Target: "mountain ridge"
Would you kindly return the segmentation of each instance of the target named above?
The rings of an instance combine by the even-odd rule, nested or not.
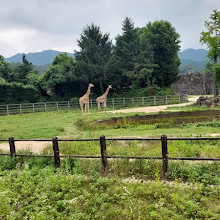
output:
[[[199,62],[208,61],[209,61],[209,58],[207,57],[208,53],[208,50],[202,49],[194,49],[190,48],[188,49],[187,49],[183,51],[178,53],[179,57],[181,60],[185,60],[185,59]]]
[[[207,58],[208,50],[202,49],[197,49],[189,48],[185,50],[177,53],[181,61],[181,66],[189,65],[198,66],[202,68],[204,68],[205,62],[206,64],[209,60],[208,56]],[[25,54],[28,61],[35,65],[40,66],[52,63],[55,57],[61,53],[65,53],[69,56],[74,57],[74,53],[65,52],[61,52],[56,50],[44,50],[40,52],[34,52]],[[23,53],[19,53],[7,58],[5,58],[5,61],[11,63],[21,63],[22,61],[22,57]]]
[[[62,53],[66,53],[69,56],[74,57],[74,54],[72,53],[66,52],[62,52],[54,50],[44,50],[40,52],[36,52],[28,53],[26,55],[26,59],[30,62],[35,65],[40,66],[47,64],[51,64],[56,56]],[[24,53],[19,53],[7,58],[5,58],[5,61],[11,63],[21,63],[22,61],[22,57]]]

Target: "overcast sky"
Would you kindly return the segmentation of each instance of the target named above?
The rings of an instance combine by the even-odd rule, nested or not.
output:
[[[77,49],[77,42],[84,27],[93,23],[101,28],[102,33],[110,33],[110,38],[114,41],[115,36],[122,33],[122,21],[127,17],[131,18],[136,27],[143,27],[149,22],[153,22],[157,20],[165,20],[170,22],[171,24],[181,36],[181,51],[190,48],[199,49],[203,48],[206,49],[206,45],[202,45],[199,41],[201,32],[206,30],[204,27],[204,21],[209,19],[210,15],[214,9],[220,10],[220,0],[0,0],[0,55],[7,57],[20,53],[39,52],[47,49],[51,49],[73,53]]]

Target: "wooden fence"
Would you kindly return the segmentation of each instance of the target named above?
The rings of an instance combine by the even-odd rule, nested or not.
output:
[[[31,113],[40,112],[53,111],[67,109],[78,109],[80,108],[78,100],[74,100],[76,101],[44,102],[32,103],[12,104],[4,105],[0,105],[0,115],[9,115],[16,114]],[[156,96],[142,97],[124,98],[111,98],[107,99],[107,106],[114,109],[117,108],[125,107],[138,106],[149,106],[180,103],[182,102],[186,102],[187,100],[187,95],[183,94],[178,94],[178,95]],[[94,99],[90,99],[90,108],[96,108],[96,100]]]
[[[10,137],[8,140],[4,139],[0,139],[0,142],[9,142],[10,154],[5,153],[1,153],[0,155],[5,156],[11,156],[11,158],[18,156],[27,157],[54,157],[54,163],[55,167],[60,167],[60,157],[79,158],[100,158],[102,162],[102,172],[104,173],[106,169],[107,165],[107,159],[109,158],[134,159],[151,159],[162,160],[163,166],[163,174],[164,178],[168,168],[168,160],[177,160],[210,161],[220,161],[220,158],[210,158],[188,157],[168,157],[168,141],[170,140],[174,141],[174,140],[178,141],[183,140],[220,140],[220,137],[180,137],[182,138],[172,137],[168,138],[166,135],[162,135],[161,138],[107,138],[104,136],[99,137],[101,138],[93,139],[58,139],[57,137],[53,137],[51,141],[51,139],[14,139],[14,137]],[[107,154],[107,150],[106,141],[161,141],[161,157],[134,156],[112,156]],[[100,141],[100,156],[84,155],[72,155],[64,156],[60,155],[59,150],[59,142],[65,142],[88,141]],[[53,150],[54,155],[44,155],[22,154],[16,154],[15,141],[45,141],[52,142]]]

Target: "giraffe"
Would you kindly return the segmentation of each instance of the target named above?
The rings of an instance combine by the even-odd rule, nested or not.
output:
[[[91,87],[94,87],[94,85],[90,83],[88,86],[88,87],[87,91],[85,95],[79,98],[79,101],[80,107],[82,111],[83,114],[83,107],[85,103],[85,114],[86,112],[86,107],[88,112],[89,112],[89,96]]]
[[[100,103],[102,103],[102,105],[104,108],[105,110],[106,108],[106,106],[107,96],[109,92],[110,88],[113,88],[111,87],[113,86],[109,85],[105,92],[102,96],[98,97],[97,96],[96,103],[97,101],[98,110],[100,110]]]

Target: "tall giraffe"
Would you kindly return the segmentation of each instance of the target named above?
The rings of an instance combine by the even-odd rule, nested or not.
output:
[[[102,103],[102,105],[104,108],[105,110],[106,108],[106,106],[107,96],[109,92],[109,91],[112,87],[113,86],[109,85],[104,94],[96,99],[98,110],[100,110],[100,103]]]
[[[86,107],[88,112],[89,112],[89,99],[90,91],[91,87],[94,87],[94,85],[90,83],[88,86],[88,87],[87,91],[85,95],[79,98],[79,101],[80,107],[82,111],[83,114],[83,107],[85,103],[85,114],[86,112]]]

